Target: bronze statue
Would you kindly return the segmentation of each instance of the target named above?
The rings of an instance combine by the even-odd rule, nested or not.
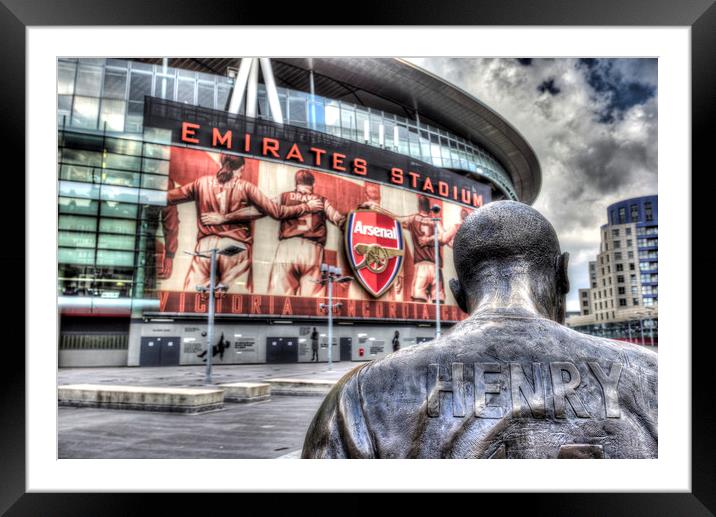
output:
[[[301,457],[305,458],[657,458],[657,354],[640,346],[581,334],[563,326],[566,293],[569,289],[566,253],[561,253],[556,233],[550,223],[534,209],[522,203],[500,200],[477,210],[467,218],[454,239],[454,258],[458,279],[449,282],[457,302],[469,316],[438,339],[422,346],[401,349],[381,360],[359,366],[344,376],[326,397],[309,428]]]

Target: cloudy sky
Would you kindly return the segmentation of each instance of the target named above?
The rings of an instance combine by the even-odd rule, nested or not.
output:
[[[519,130],[535,150],[542,168],[543,182],[539,197],[533,206],[542,212],[556,228],[563,250],[569,251],[571,290],[568,297],[568,310],[578,310],[577,289],[588,286],[587,262],[594,259],[599,247],[599,227],[606,222],[606,207],[617,200],[657,193],[657,61],[652,59],[550,59],[429,58],[410,60],[464,89],[494,109]]]

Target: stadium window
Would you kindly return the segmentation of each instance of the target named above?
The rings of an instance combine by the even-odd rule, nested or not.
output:
[[[626,208],[622,207],[623,208],[619,208],[619,223],[621,224],[625,224],[626,222]]]
[[[627,306],[627,300],[624,298],[620,298],[619,301],[619,305],[620,307],[624,307]]]
[[[614,237],[618,237],[619,235],[619,229],[612,229],[612,236]]]
[[[617,264],[616,267],[616,271],[621,272],[619,271],[623,271],[623,264]]]
[[[625,279],[623,275],[618,275],[617,278],[617,282],[620,283],[624,283]]]
[[[617,240],[615,240],[614,239],[613,244],[614,249],[620,248],[621,242]]]
[[[626,235],[629,236],[632,234],[632,229],[629,227],[627,227],[625,231],[626,231]]]

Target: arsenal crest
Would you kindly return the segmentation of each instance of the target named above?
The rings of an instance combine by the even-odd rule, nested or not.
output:
[[[345,246],[346,254],[357,279],[364,288],[375,297],[379,297],[388,290],[402,268],[404,251],[404,240],[400,223],[388,215],[371,210],[355,210],[349,214],[345,229]]]

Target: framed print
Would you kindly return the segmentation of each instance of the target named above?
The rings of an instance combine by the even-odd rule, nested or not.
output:
[[[52,511],[63,514],[130,512],[141,492],[320,492],[325,491],[564,492],[558,496],[515,494],[516,506],[559,514],[710,514],[716,509],[710,355],[707,345],[692,346],[691,321],[705,312],[691,292],[691,222],[703,205],[691,198],[692,170],[703,167],[712,134],[716,9],[709,0],[676,7],[638,2],[579,3],[567,12],[554,6],[443,4],[438,12],[423,2],[400,11],[374,6],[370,18],[359,12],[349,25],[301,26],[282,13],[266,27],[262,8],[213,2],[202,5],[129,2],[121,5],[2,0],[4,138],[8,150],[20,149],[26,178],[7,172],[25,197],[24,252],[9,244],[3,254],[8,267],[26,272],[24,284],[12,273],[10,289],[25,298],[26,346],[21,351],[15,325],[8,325],[1,509],[11,515]],[[610,209],[591,224],[600,243],[576,247],[581,236],[557,230],[581,270],[570,269],[572,306],[554,305],[554,316],[585,305],[614,321],[613,304],[639,307],[639,325],[600,325],[601,337],[660,347],[658,367],[638,380],[655,399],[641,402],[655,438],[657,393],[659,445],[630,437],[635,454],[617,455],[607,442],[533,457],[611,458],[615,461],[562,463],[538,459],[491,463],[453,459],[384,462],[270,461],[276,459],[334,457],[316,444],[314,455],[294,445],[257,446],[278,424],[260,421],[249,435],[240,433],[262,402],[250,399],[241,420],[212,401],[178,407],[159,391],[118,402],[106,394],[105,407],[83,408],[86,384],[156,386],[155,378],[175,376],[185,398],[193,388],[247,389],[260,375],[236,377],[241,368],[260,370],[283,406],[273,417],[302,436],[323,398],[280,396],[295,372],[315,374],[331,386],[356,363],[384,359],[401,348],[414,350],[467,317],[465,294],[451,279],[460,277],[454,247],[462,222],[496,200],[533,203],[540,192],[540,170],[562,170],[574,185],[552,183],[538,209],[555,219],[566,192],[584,192],[582,213],[566,212],[563,220],[581,218],[596,206]],[[619,366],[598,365],[585,351],[583,364],[555,362],[503,374],[513,383],[510,411],[540,412],[538,369],[543,368],[551,417],[619,414],[610,404],[609,383],[619,376]],[[384,405],[361,422],[320,434],[345,416],[350,396],[312,423],[315,444],[341,439],[360,452],[362,424],[374,440]],[[550,102],[587,77],[584,95],[601,94],[582,115],[602,122],[525,131],[525,120],[535,113],[558,127],[559,110],[582,109]],[[130,422],[146,405],[174,413],[155,413],[145,430],[188,427],[169,448],[145,454],[138,443],[153,441]],[[617,106],[623,112],[638,105],[607,146],[594,137],[565,159],[559,134],[603,131]],[[428,416],[464,416],[453,387],[438,367],[433,387],[429,375],[415,383],[439,394],[427,407]],[[505,78],[540,68],[539,82],[529,83],[535,111],[524,115],[496,95],[520,83]],[[454,363],[450,379],[469,379],[469,409],[484,390],[486,412],[501,405],[472,364],[462,371]],[[615,70],[628,58],[639,64],[616,73],[640,77],[619,91],[609,89],[607,72],[594,63],[601,58]],[[591,160],[609,162],[613,176],[592,180],[570,169]],[[480,454],[451,457],[524,458],[509,450],[485,446]],[[621,199],[598,182],[642,182]],[[581,408],[570,391],[584,385],[601,399]],[[149,305],[120,314],[122,299],[134,298],[138,288]],[[662,312],[647,311],[658,295],[656,261],[662,261]],[[560,289],[568,292],[568,257],[562,255],[552,268],[565,273]],[[113,320],[132,320],[127,332],[106,332]],[[662,197],[662,250],[657,249],[658,197]],[[84,333],[88,310],[105,325]],[[504,75],[479,76],[510,60]],[[478,84],[487,98],[477,100],[469,86]],[[470,177],[455,172],[480,162]],[[604,246],[589,258],[574,252]],[[659,176],[635,170],[647,162]],[[634,161],[623,158],[631,152],[649,154]],[[441,457],[418,453],[383,457]],[[477,361],[482,375],[498,374]],[[481,66],[469,77],[468,59]],[[235,396],[262,397],[251,390]]]

